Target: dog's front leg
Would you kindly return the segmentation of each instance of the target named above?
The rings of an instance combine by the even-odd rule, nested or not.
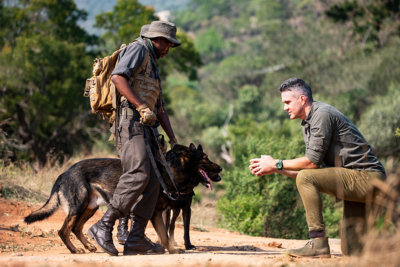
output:
[[[192,198],[190,198],[183,208],[182,211],[183,220],[184,224],[184,237],[185,249],[190,250],[196,249],[196,247],[195,246],[191,244],[189,232],[190,230],[191,210],[191,208]]]
[[[166,229],[166,231],[168,231],[169,219],[169,212],[168,208],[164,210],[161,213],[162,218],[164,225]],[[162,244],[162,242],[159,234],[158,236],[158,243]]]
[[[171,224],[170,222],[169,228],[167,227],[169,235],[169,242],[176,246],[178,244],[175,241],[174,237],[174,233],[176,220],[179,215],[180,211],[180,208],[173,208],[172,211],[172,215],[173,213],[171,220]]]
[[[169,252],[170,254],[177,253],[177,251],[174,247],[173,244],[170,243],[168,239],[167,230],[164,223],[163,219],[162,212],[158,211],[155,211],[151,219],[152,223],[160,241],[161,241],[161,245],[165,247]]]

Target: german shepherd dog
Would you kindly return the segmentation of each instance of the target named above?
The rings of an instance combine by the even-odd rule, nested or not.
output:
[[[24,218],[27,224],[50,217],[61,205],[67,215],[63,225],[57,233],[71,253],[85,253],[84,249],[76,248],[70,240],[71,230],[88,251],[94,252],[98,249],[88,241],[82,232],[83,226],[95,213],[99,206],[108,204],[112,196],[122,172],[120,159],[106,158],[94,158],[77,162],[58,177],[53,186],[49,198],[41,208]],[[200,145],[196,148],[192,143],[190,146],[176,145],[166,155],[166,159],[180,189],[181,195],[176,203],[172,202],[166,197],[164,192],[160,189],[160,194],[155,211],[151,219],[152,223],[163,246],[171,253],[176,253],[173,242],[169,240],[166,226],[163,219],[163,211],[169,207],[173,209],[180,207],[184,210],[185,232],[185,246],[190,244],[188,231],[190,219],[190,205],[193,194],[193,188],[200,183],[211,189],[211,181],[217,182],[221,180],[219,173],[223,170],[220,166],[209,160]],[[170,192],[173,190],[172,183],[164,179]],[[192,196],[187,199],[186,194]]]
[[[189,148],[181,149],[172,153],[167,156],[167,159],[178,185],[180,191],[178,200],[171,200],[163,191],[161,193],[156,206],[156,216],[162,214],[165,226],[169,233],[169,243],[175,245],[174,233],[176,220],[182,209],[182,215],[184,226],[184,245],[187,250],[195,249],[196,247],[191,244],[189,230],[190,232],[191,209],[191,205],[194,194],[194,187],[201,183],[210,190],[213,189],[211,181],[218,182],[222,179],[218,174],[223,169],[216,164],[211,162],[203,151],[200,144],[197,149],[192,143]],[[166,187],[173,188],[172,184],[168,183]],[[171,216],[171,209],[172,211],[172,219]],[[162,240],[160,240],[162,245]]]

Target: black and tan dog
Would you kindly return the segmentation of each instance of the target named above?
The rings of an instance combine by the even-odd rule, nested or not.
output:
[[[97,210],[99,206],[108,204],[112,196],[119,179],[122,173],[121,163],[119,159],[106,158],[94,158],[80,161],[72,166],[58,177],[54,184],[49,198],[45,204],[38,210],[33,212],[25,218],[25,223],[32,223],[36,221],[42,220],[50,216],[61,206],[67,215],[63,225],[58,233],[63,242],[72,253],[84,253],[83,249],[76,248],[72,243],[70,239],[71,230],[81,242],[85,248],[92,252],[96,251],[96,247],[90,243],[82,233],[83,226],[94,214]],[[189,146],[175,145],[173,149],[169,151],[166,156],[167,161],[174,175],[181,192],[180,201],[187,198],[183,196],[200,183],[210,188],[212,180],[217,182],[221,180],[219,173],[223,170],[220,166],[209,160],[207,155],[203,151],[200,144],[197,148],[192,144]],[[171,253],[176,252],[174,245],[168,238],[167,229],[164,223],[162,213],[168,207],[174,207],[165,196],[163,192],[160,192],[160,196],[155,211],[151,220],[161,243]],[[172,182],[165,180],[170,191],[172,191]],[[190,209],[191,197],[189,201],[183,201]],[[186,205],[184,209],[186,214],[184,217],[188,214]]]
[[[218,173],[222,170],[220,166],[211,162],[203,151],[200,144],[197,149],[192,144],[190,147],[167,155],[167,158],[177,182],[180,191],[179,200],[172,200],[168,198],[164,192],[161,193],[156,206],[156,213],[161,214],[165,211],[165,216],[164,221],[169,232],[169,242],[173,245],[175,244],[174,235],[175,223],[181,209],[184,226],[184,245],[187,250],[195,249],[190,240],[190,234],[191,206],[194,193],[194,187],[201,183],[212,191],[212,185],[211,181],[218,183],[221,179]],[[172,189],[172,185],[170,183],[166,186]],[[170,216],[170,212],[172,209],[172,219]]]

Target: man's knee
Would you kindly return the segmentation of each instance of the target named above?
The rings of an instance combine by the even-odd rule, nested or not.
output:
[[[312,178],[312,170],[309,170],[305,169],[300,171],[299,172],[296,177],[296,184],[297,188],[299,188],[303,186],[308,185],[313,182],[312,181],[311,176]]]

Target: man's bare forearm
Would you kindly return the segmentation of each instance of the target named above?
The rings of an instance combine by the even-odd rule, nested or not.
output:
[[[124,76],[120,75],[114,75],[110,78],[114,84],[116,88],[120,93],[122,95],[132,104],[137,108],[143,104],[141,100],[134,94],[129,84],[127,79]]]
[[[160,107],[157,111],[157,118],[160,123],[161,126],[167,135],[169,139],[169,140],[176,139],[173,131],[172,128],[167,112],[164,107]]]
[[[295,159],[283,160],[283,166],[284,170],[297,171],[304,169],[313,169],[318,168],[318,166],[312,162],[305,156]]]

